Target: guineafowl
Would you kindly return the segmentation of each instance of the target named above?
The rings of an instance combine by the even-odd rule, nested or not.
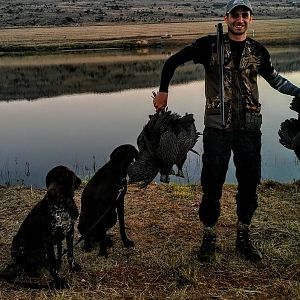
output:
[[[283,122],[282,122],[278,133],[280,138],[279,140],[281,144],[285,147],[294,151],[298,159],[300,160],[300,121],[299,119],[291,118],[292,119],[287,119]]]
[[[149,120],[138,137],[137,142],[139,150],[139,158],[128,168],[129,183],[139,182],[143,182],[141,187],[145,187],[154,179],[158,172],[160,172],[160,181],[167,183],[170,181],[169,176],[170,174],[182,177],[184,177],[182,168],[187,157],[187,153],[190,151],[197,152],[192,149],[198,140],[199,134],[197,131],[194,123],[195,121],[192,114],[187,114],[184,116],[165,110],[149,116]],[[176,174],[173,170],[173,165],[176,165],[178,170]]]

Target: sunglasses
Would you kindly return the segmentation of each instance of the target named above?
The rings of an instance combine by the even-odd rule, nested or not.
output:
[[[233,18],[237,19],[241,17],[244,19],[249,19],[251,15],[250,12],[246,12],[240,13],[232,12],[234,13],[230,13],[230,16]]]

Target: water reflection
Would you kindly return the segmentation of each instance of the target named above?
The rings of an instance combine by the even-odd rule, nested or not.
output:
[[[166,52],[168,54],[154,53],[124,53],[120,56],[116,55],[104,56],[100,54],[79,55],[68,54],[53,56],[0,58],[0,101],[3,100],[9,101],[13,100],[26,99],[30,100],[37,99],[44,97],[54,97],[62,95],[85,93],[105,93],[125,90],[135,88],[146,88],[158,85],[162,66],[168,55],[176,50]],[[283,72],[300,71],[300,48],[274,48],[270,49],[273,63],[279,71]],[[192,63],[188,63],[178,69],[173,79],[173,83],[178,84],[204,79],[204,69],[198,65],[195,72],[195,65]]]
[[[153,112],[151,91],[157,89],[161,67],[164,59],[160,58],[147,61],[110,62],[102,64],[98,62],[71,65],[67,64],[44,64],[43,66],[0,63],[1,84],[0,97],[0,107],[1,144],[0,153],[0,183],[22,183],[43,188],[45,175],[49,169],[58,164],[65,164],[75,170],[82,177],[92,175],[94,162],[97,168],[104,164],[113,148],[123,143],[136,144],[136,138],[147,120],[147,116]],[[284,119],[296,116],[288,107],[291,97],[283,95],[271,89],[264,80],[259,79],[259,84],[264,116],[263,128],[262,177],[283,181],[299,179],[299,166],[293,152],[282,147],[278,142],[277,132],[280,124]],[[181,114],[188,112],[194,113],[198,130],[203,131],[204,91],[204,83],[201,79],[202,69],[194,73],[194,64],[186,64],[176,75],[170,89],[170,109]],[[288,66],[293,72],[288,72],[283,75],[297,85],[300,85],[300,71],[299,52],[296,59],[290,54],[289,64],[283,60],[283,55],[275,55],[274,63],[278,69],[284,70]],[[187,181],[199,182],[201,159],[191,152],[186,165],[188,172]],[[234,182],[234,169],[231,163],[226,182]],[[202,137],[194,149],[202,153]],[[18,99],[38,99],[38,101],[22,101]],[[6,77],[9,81],[2,81]]]

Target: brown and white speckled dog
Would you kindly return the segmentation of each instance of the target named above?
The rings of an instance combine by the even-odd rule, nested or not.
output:
[[[80,178],[77,177],[74,172],[64,166],[58,166],[49,171],[46,177],[46,182],[47,192],[45,196],[29,213],[21,225],[18,232],[13,239],[11,249],[11,255],[14,261],[13,265],[17,276],[21,271],[25,271],[28,276],[39,276],[39,270],[43,267],[49,268],[50,273],[54,280],[55,288],[65,288],[69,285],[60,277],[58,272],[62,261],[62,243],[65,238],[66,240],[69,266],[72,271],[80,271],[81,267],[75,262],[73,254],[73,245],[74,223],[78,216],[78,210],[74,201],[74,190],[78,188],[81,182]],[[54,250],[57,246],[57,251]]]

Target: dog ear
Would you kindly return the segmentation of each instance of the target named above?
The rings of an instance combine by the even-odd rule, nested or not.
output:
[[[110,160],[113,160],[118,159],[119,156],[121,156],[123,151],[121,150],[123,149],[122,146],[118,146],[120,147],[115,148],[113,151],[110,155]]]
[[[48,189],[50,185],[55,179],[57,176],[57,167],[54,168],[47,173],[46,178],[46,188]]]

